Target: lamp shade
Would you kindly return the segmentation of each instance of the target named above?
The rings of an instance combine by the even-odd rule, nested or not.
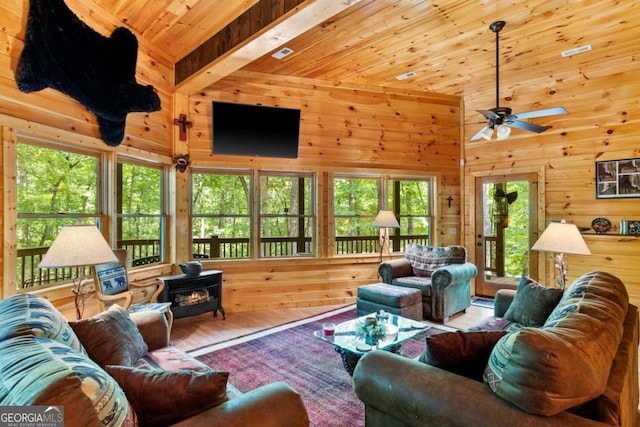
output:
[[[575,224],[569,224],[563,220],[560,222],[551,222],[547,227],[538,240],[534,244],[531,249],[539,251],[581,255],[592,255],[584,240],[580,232]]]
[[[378,227],[397,228],[401,228],[393,212],[388,210],[380,210],[375,219],[372,226]]]
[[[84,266],[89,266],[118,261],[111,248],[95,225],[64,225],[60,232],[40,262],[37,268],[54,268]]]

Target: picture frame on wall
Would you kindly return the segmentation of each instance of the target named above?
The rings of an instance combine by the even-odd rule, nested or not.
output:
[[[596,198],[600,199],[613,198],[640,198],[640,157],[633,159],[627,159],[604,161],[600,161],[596,162]]]

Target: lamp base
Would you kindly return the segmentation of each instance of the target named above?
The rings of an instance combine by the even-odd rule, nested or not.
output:
[[[566,284],[567,264],[563,253],[558,253],[555,257],[555,267],[559,275],[558,282],[560,286],[561,291],[565,291],[564,290]]]
[[[78,320],[82,319],[84,311],[85,305],[85,301],[86,293],[83,288],[84,288],[84,279],[83,274],[81,269],[78,278],[75,280],[73,282],[72,292],[74,293],[74,304],[76,315],[76,319]]]

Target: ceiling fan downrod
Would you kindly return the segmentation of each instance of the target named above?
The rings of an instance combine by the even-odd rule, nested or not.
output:
[[[505,21],[494,21],[489,27],[496,35],[496,110],[499,110],[499,33],[504,27],[506,23]]]

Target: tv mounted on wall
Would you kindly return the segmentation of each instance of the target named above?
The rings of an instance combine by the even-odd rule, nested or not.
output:
[[[300,119],[300,109],[294,109],[212,101],[213,126],[212,139],[212,154],[289,158],[298,158],[298,150]]]

